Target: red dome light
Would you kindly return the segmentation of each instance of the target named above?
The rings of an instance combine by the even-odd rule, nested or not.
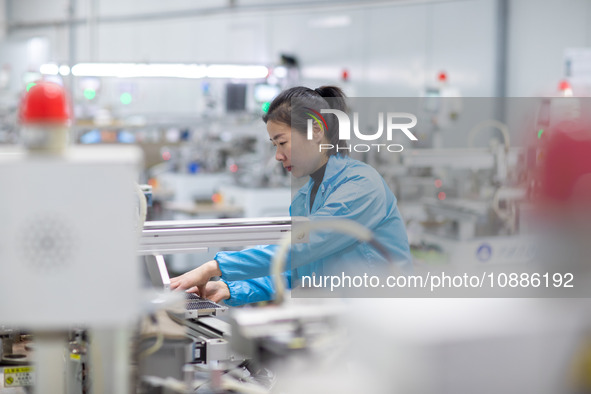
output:
[[[56,83],[41,81],[32,86],[25,95],[21,103],[20,112],[20,120],[22,124],[38,124],[43,123],[68,124],[71,118],[71,114],[69,102],[64,88]]]

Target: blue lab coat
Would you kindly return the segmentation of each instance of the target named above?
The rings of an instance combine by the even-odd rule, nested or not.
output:
[[[324,176],[315,198],[314,204],[310,210],[310,194],[313,184],[312,179],[295,194],[290,209],[290,216],[305,216],[312,220],[347,218],[361,224],[372,231],[377,242],[384,246],[396,264],[403,269],[411,265],[410,251],[405,227],[396,204],[396,198],[379,173],[372,167],[362,162],[340,155],[329,157]],[[351,236],[335,231],[312,231],[310,235],[310,243],[293,243],[287,262],[286,276],[289,285],[299,277],[311,275],[327,275],[382,267],[388,263],[385,256],[368,243],[360,242]],[[231,296],[225,303],[232,306],[274,299],[274,293],[272,279],[269,275],[272,258],[277,249],[276,245],[255,247],[235,252],[218,252],[215,257],[219,264],[223,279],[228,285]]]

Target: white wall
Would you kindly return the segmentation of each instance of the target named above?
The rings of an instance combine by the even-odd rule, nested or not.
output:
[[[75,61],[89,61],[252,62],[270,64],[275,63],[280,53],[295,54],[301,61],[303,83],[313,85],[339,81],[343,69],[350,71],[350,82],[343,85],[353,94],[364,96],[415,96],[442,70],[448,71],[451,82],[467,96],[494,96],[496,91],[497,0],[413,1],[370,2],[304,1],[236,0],[234,8],[229,8],[227,0],[202,1],[186,0],[143,0],[140,8],[135,0],[73,0],[77,20]],[[509,0],[506,90],[507,96],[535,96],[552,92],[563,75],[564,48],[591,46],[591,2],[587,0]],[[69,0],[5,0],[9,21],[28,23],[28,27],[10,30],[9,39],[43,36],[50,38],[52,60],[60,63],[69,61],[68,27],[63,22],[67,19]],[[31,22],[56,22],[32,26]],[[341,26],[325,27],[332,21]],[[92,14],[100,20],[92,25]]]
[[[564,76],[563,60],[565,48],[580,47],[591,47],[591,2],[587,0],[511,0],[509,11],[510,17],[509,34],[507,85],[507,95],[516,97],[529,96],[538,96],[556,93],[558,83]]]

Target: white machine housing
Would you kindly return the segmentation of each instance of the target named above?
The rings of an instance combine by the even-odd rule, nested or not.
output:
[[[0,153],[0,250],[0,287],[3,295],[0,299],[0,319],[2,324],[20,325],[29,328],[62,328],[77,324],[97,326],[112,326],[131,322],[137,317],[139,292],[139,266],[136,255],[139,236],[138,194],[135,189],[142,157],[141,150],[131,146],[84,146],[70,148],[62,155],[47,155],[22,152]]]

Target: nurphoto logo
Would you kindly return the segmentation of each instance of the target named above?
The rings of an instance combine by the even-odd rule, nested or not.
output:
[[[366,141],[375,141],[382,137],[384,130],[384,117],[386,120],[386,139],[391,142],[395,130],[403,132],[406,137],[413,141],[417,141],[416,137],[409,129],[413,128],[417,123],[417,117],[411,113],[401,112],[388,112],[385,117],[383,112],[378,112],[378,130],[372,134],[362,133],[359,128],[359,115],[356,111],[353,115],[353,133],[359,140]],[[332,114],[336,116],[338,123],[340,140],[351,140],[351,122],[349,117],[345,112],[334,109],[321,109],[320,112],[308,107],[304,108],[309,111],[305,113],[311,117],[307,121],[307,138],[311,141],[313,134],[313,123],[316,122],[323,131],[328,129],[327,123],[322,114]],[[343,147],[336,146],[337,151],[348,150],[346,151],[365,152],[374,149],[379,152],[382,147],[392,153],[400,152],[404,149],[402,145],[398,144],[375,144],[354,144]],[[319,149],[321,151],[336,148],[331,144],[320,144]]]

